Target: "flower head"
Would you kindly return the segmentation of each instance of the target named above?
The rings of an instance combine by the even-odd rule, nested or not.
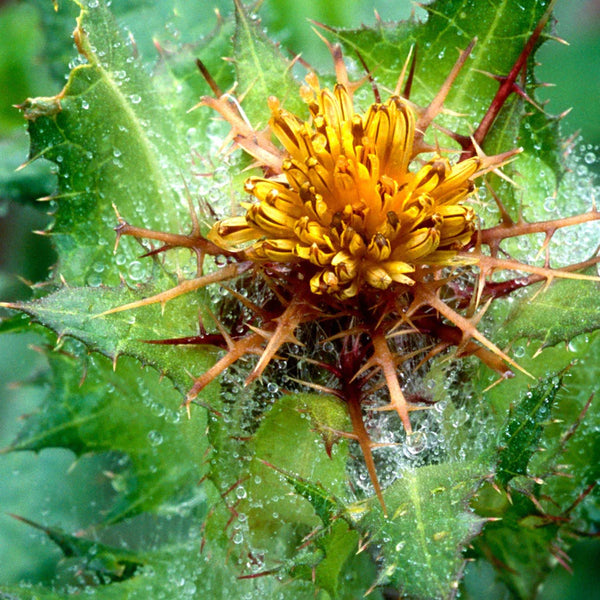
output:
[[[475,226],[475,214],[464,202],[474,190],[473,180],[481,172],[482,162],[477,156],[454,165],[437,151],[427,162],[417,156],[430,148],[416,143],[416,114],[408,101],[394,94],[384,103],[373,103],[363,115],[355,111],[351,94],[345,85],[338,83],[333,90],[321,89],[314,75],[303,89],[303,97],[308,104],[311,118],[306,122],[281,107],[276,99],[270,98],[270,128],[288,153],[281,163],[282,175],[274,179],[254,177],[247,180],[245,188],[257,201],[245,206],[247,214],[226,219],[214,225],[209,237],[216,244],[229,249],[238,249],[251,242],[246,254],[252,259],[275,262],[302,263],[310,269],[310,290],[316,294],[332,294],[341,299],[355,297],[363,285],[386,290],[393,282],[413,286],[416,265],[446,265],[455,261],[457,251],[470,242]]]
[[[333,363],[309,359],[336,376],[338,385],[330,388],[308,380],[304,384],[340,398],[347,405],[353,432],[335,432],[358,440],[378,499],[386,509],[372,454],[373,444],[362,420],[362,404],[380,385],[371,378],[381,376],[390,400],[375,410],[396,410],[408,435],[412,432],[409,412],[421,408],[404,396],[398,372],[413,355],[395,341],[399,336],[425,334],[435,341],[420,363],[427,362],[450,346],[457,346],[457,356],[475,355],[504,379],[513,375],[510,367],[526,372],[508,355],[478,330],[477,324],[490,301],[524,285],[554,278],[595,279],[571,270],[597,263],[597,258],[562,270],[526,264],[498,254],[504,238],[546,231],[546,244],[558,228],[600,218],[597,210],[570,218],[530,224],[513,222],[501,205],[502,224],[477,231],[475,213],[467,204],[479,176],[506,163],[519,149],[488,157],[479,148],[521,70],[514,68],[502,83],[497,97],[471,138],[442,130],[462,146],[461,160],[452,163],[438,147],[425,143],[426,132],[442,109],[447,94],[473,48],[474,40],[462,53],[436,95],[425,108],[417,108],[401,92],[404,70],[392,95],[382,103],[376,90],[374,103],[362,114],[354,109],[353,92],[360,84],[350,82],[339,47],[330,45],[338,81],[333,90],[321,89],[316,76],[310,73],[301,92],[310,112],[306,121],[282,108],[276,98],[269,98],[271,116],[267,132],[253,128],[235,97],[220,91],[211,77],[206,76],[217,97],[204,97],[200,104],[217,110],[231,126],[231,139],[255,159],[266,175],[247,179],[245,189],[255,200],[242,205],[246,213],[217,222],[204,239],[194,214],[191,235],[170,234],[132,227],[121,219],[117,233],[153,239],[165,244],[161,250],[182,246],[196,251],[199,276],[151,297],[112,309],[107,314],[169,300],[181,294],[247,274],[262,279],[273,293],[262,305],[230,290],[255,316],[257,323],[246,323],[233,336],[218,322],[220,346],[228,352],[195,380],[184,404],[189,405],[202,389],[243,356],[256,353],[260,357],[245,383],[258,380],[286,343],[300,344],[296,334],[317,321],[329,339],[336,341],[338,352]],[[453,283],[458,274],[439,275],[442,268],[471,264],[478,270],[462,292]],[[528,271],[528,278],[497,283],[489,279],[495,271]],[[227,263],[206,275],[201,272],[206,255],[226,255]],[[271,133],[278,139],[284,150],[272,144]],[[483,300],[484,309],[474,312]]]

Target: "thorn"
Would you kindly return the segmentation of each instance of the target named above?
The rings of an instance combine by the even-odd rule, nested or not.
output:
[[[390,398],[390,403],[394,408],[398,414],[405,428],[407,435],[413,432],[408,414],[409,410],[408,405],[399,383],[395,359],[389,348],[389,346],[384,333],[377,332],[371,336],[374,351],[372,359],[381,369],[384,375]]]
[[[34,161],[32,160],[27,160],[16,168],[14,172],[18,172],[24,169],[28,166]]]
[[[597,482],[593,482],[588,485],[586,489],[580,494],[570,507],[568,507],[564,514],[568,515],[596,488]]]
[[[263,351],[263,338],[254,332],[253,334],[236,341],[231,349],[207,371],[197,378],[189,392],[188,392],[184,401],[185,406],[189,405],[207,385],[211,382],[226,369],[243,356],[247,354],[261,354]]]
[[[565,445],[568,441],[575,433],[586,415],[590,407],[594,397],[594,393],[592,393],[578,416],[575,421],[564,434],[560,438],[561,445]]]
[[[556,118],[557,120],[561,120],[567,116],[573,109],[573,107],[571,107],[560,113]]]
[[[297,327],[302,323],[311,320],[314,316],[312,308],[303,301],[295,298],[294,297],[281,316],[275,319],[277,326],[271,335],[267,344],[257,364],[245,381],[245,385],[248,385],[260,377],[281,346],[285,343],[290,343],[299,344],[299,341],[295,338],[294,333]]]
[[[133,34],[130,30],[128,33],[128,37],[132,50],[132,54],[134,59],[138,59],[139,57],[139,53],[137,43]]]
[[[523,69],[551,15],[556,0],[551,0],[545,12],[532,33],[529,37],[522,51],[492,100],[487,111],[473,135],[474,140],[481,145],[499,114],[502,107],[505,103],[510,94],[514,91],[513,87],[519,75]],[[475,147],[465,153],[462,160],[472,157],[475,153]]]
[[[416,124],[416,129],[419,133],[415,137],[415,143],[422,140],[425,132],[433,120],[440,112],[443,106],[445,100],[455,80],[477,42],[476,36],[470,43],[465,50],[460,53],[459,57],[437,94],[420,116]]]
[[[119,224],[115,229],[116,233],[117,233],[113,250],[113,254],[116,255],[120,242],[123,232],[121,225],[126,224],[125,220],[121,216],[115,204],[112,203],[113,210],[115,211],[116,217]]]
[[[340,45],[330,43],[317,29],[313,27],[313,30],[318,37],[325,43],[332,57],[337,82],[345,86],[349,93],[353,92],[356,86],[350,82],[345,64],[343,59]],[[331,31],[331,29],[324,25],[315,21],[309,19],[313,24],[324,29]]]
[[[549,40],[557,42],[563,45],[569,46],[570,44],[568,41],[553,34],[546,34],[546,38]]]
[[[456,326],[466,335],[473,338],[492,352],[500,357],[506,362],[534,380],[536,378],[523,368],[476,329],[470,321],[455,311],[447,305],[434,293],[430,290],[428,286],[422,285],[416,290],[415,300],[418,296],[421,302],[430,306],[436,310]],[[492,258],[481,255],[480,258],[483,263],[483,258]]]
[[[416,45],[412,44],[409,51],[396,85],[393,95],[396,96],[402,95],[404,98],[409,99],[416,65],[416,58],[417,52]],[[409,76],[402,90],[407,69],[409,70]]]
[[[364,59],[358,50],[355,51],[367,75],[373,91],[375,102],[379,105],[381,102],[381,97],[377,86],[371,72],[368,67]]]
[[[345,398],[348,408],[354,432],[357,436],[357,440],[362,451],[370,478],[378,500],[381,506],[385,519],[389,516],[377,475],[371,448],[371,441],[363,421],[360,399],[356,393],[356,388],[349,388]]]
[[[20,305],[16,303],[6,302],[0,302],[0,306],[1,308],[5,308],[13,310],[21,310],[21,306]]]
[[[202,61],[198,57],[196,60],[196,64],[202,75],[216,97],[219,98],[223,95],[223,92],[215,81],[206,67]]]
[[[166,291],[144,299],[113,308],[92,316],[91,318],[94,319],[120,312],[138,308],[157,303],[161,303],[161,310],[164,310],[166,302],[186,293],[199,289],[213,283],[217,283],[234,277],[239,275],[250,268],[250,263],[242,264],[231,264],[217,271],[201,277],[184,281],[178,285]]]
[[[337,397],[343,399],[344,397],[341,391],[334,388],[330,388],[322,385],[298,379],[288,376],[286,380],[292,381],[299,384],[321,392],[325,394],[332,395]]]

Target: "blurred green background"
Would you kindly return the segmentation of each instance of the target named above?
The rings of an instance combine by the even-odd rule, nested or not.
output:
[[[62,0],[60,12],[54,18],[49,0],[0,1],[0,300],[27,298],[30,289],[20,280],[45,281],[54,259],[48,239],[31,232],[45,229],[52,218],[46,214],[52,203],[36,201],[52,193],[54,183],[50,165],[40,161],[18,172],[14,170],[26,160],[28,143],[24,122],[14,106],[30,96],[53,95],[60,91],[76,51],[67,41],[74,25],[75,7]],[[102,470],[110,463],[110,457],[85,457],[73,464],[73,455],[63,450],[0,455],[0,584],[24,580],[36,582],[51,578],[59,553],[50,543],[43,543],[39,534],[10,518],[6,513],[14,512],[40,522],[60,526],[71,532],[88,526],[109,505],[111,491],[100,483]],[[539,80],[557,84],[540,90],[539,99],[548,100],[547,110],[555,115],[573,107],[563,122],[563,135],[568,136],[580,130],[582,141],[598,154],[600,135],[600,0],[558,0],[556,33],[570,44],[546,43],[537,55]],[[405,19],[414,9],[418,17],[425,12],[408,0],[263,0],[259,13],[268,32],[292,53],[302,52],[303,58],[317,67],[327,68],[328,56],[322,44],[316,42],[308,18],[331,25],[347,27],[374,23],[376,10],[383,20]],[[11,442],[19,428],[19,417],[34,409],[46,392],[44,386],[45,362],[36,346],[45,343],[38,335],[18,335],[8,332],[0,337],[0,449]],[[539,596],[545,600],[600,598],[600,588],[596,581],[600,566],[600,543],[591,541],[578,542],[572,550],[574,576],[559,568],[554,571]],[[466,581],[472,596],[490,599],[507,597],[504,589],[494,583],[493,571],[485,566],[470,570]],[[214,8],[218,8],[223,16],[232,12],[229,0],[184,0],[210,32],[215,23]],[[150,62],[154,51],[146,31],[152,27],[146,22],[129,22],[124,0],[113,0],[113,8],[141,42],[140,49]],[[55,65],[44,58],[49,54],[63,56]],[[136,4],[147,4],[151,13],[153,1],[136,0]],[[65,49],[57,53],[57,45]]]

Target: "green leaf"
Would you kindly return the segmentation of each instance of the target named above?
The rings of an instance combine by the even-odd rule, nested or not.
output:
[[[349,507],[348,514],[356,520],[356,528],[368,535],[372,543],[380,545],[384,562],[379,578],[380,583],[388,582],[407,595],[418,598],[449,598],[454,595],[463,562],[461,551],[481,527],[482,521],[468,509],[468,502],[486,473],[485,467],[477,463],[447,463],[403,470],[399,480],[383,491],[389,517],[384,517],[382,509],[376,499]]]
[[[539,293],[539,285],[532,288],[514,307],[500,331],[502,341],[506,342],[522,338],[541,340],[543,347],[553,346],[562,341],[567,342],[576,336],[600,328],[600,284],[591,281],[559,280],[552,283],[548,290]]]
[[[142,286],[137,290],[128,290],[124,287],[118,288],[73,288],[65,287],[53,294],[28,303],[9,305],[28,314],[36,321],[53,330],[60,336],[70,336],[84,342],[90,350],[98,351],[115,361],[122,355],[134,356],[143,363],[152,365],[161,373],[171,378],[181,392],[186,392],[191,383],[190,373],[201,374],[213,363],[213,352],[207,346],[193,347],[188,346],[153,344],[149,342],[188,336],[197,329],[198,312],[202,307],[202,295],[195,298],[180,298],[169,303],[163,313],[158,305],[146,307],[133,313],[127,311],[104,317],[98,317],[104,311],[153,294],[157,290],[152,286]],[[167,280],[162,279],[163,284],[168,287]]]
[[[332,519],[342,512],[343,505],[333,496],[328,493],[320,486],[307,481],[302,478],[278,468],[265,461],[265,465],[272,468],[283,476],[286,482],[291,484],[296,492],[311,503],[316,514],[326,527],[331,525]]]
[[[484,516],[492,516],[494,520],[487,523],[482,534],[472,542],[476,553],[487,558],[494,565],[497,576],[501,578],[515,597],[524,600],[534,598],[544,577],[550,572],[554,558],[552,553],[558,530],[558,524],[541,518],[532,498],[520,492],[512,492],[510,502],[506,496],[499,497],[498,492],[490,487],[483,491],[482,495],[496,495],[496,510],[492,513],[486,512]],[[482,498],[482,502],[489,507],[490,502]]]
[[[564,374],[564,385],[557,395],[552,411],[552,421],[544,426],[540,446],[545,450],[532,456],[529,467],[530,473],[544,480],[543,494],[551,499],[555,509],[568,510],[575,502],[575,509],[570,512],[574,527],[582,527],[594,513],[594,499],[576,503],[581,493],[589,486],[600,480],[600,439],[597,434],[600,423],[600,406],[595,392],[600,376],[600,337],[597,332],[590,336],[580,336],[569,345],[574,364]]]
[[[565,383],[557,388],[559,378],[548,378],[530,390],[525,389],[511,410],[504,429],[505,445],[497,455],[500,463],[498,467],[499,483],[509,482],[508,493],[490,485],[484,486],[473,503],[476,512],[483,517],[495,519],[486,525],[482,534],[473,541],[475,551],[473,555],[490,561],[498,574],[517,598],[531,598],[553,565],[557,551],[566,552],[576,531],[595,526],[589,521],[597,503],[597,498],[582,496],[588,486],[597,481],[600,474],[598,467],[600,445],[595,434],[600,421],[598,406],[588,397],[598,378],[599,337],[595,334],[590,341],[581,336],[569,345],[569,350],[559,347],[545,349],[540,358],[548,371],[557,370],[557,358],[562,356],[562,364],[570,360],[574,364],[560,376]],[[508,385],[505,393],[510,397],[516,396]],[[527,476],[511,482],[514,473]]]
[[[314,429],[310,419],[305,418],[306,407],[314,401],[333,404],[337,403],[336,399],[320,397],[314,394],[296,394],[279,398],[268,413],[264,416],[248,450],[253,459],[250,465],[249,480],[243,484],[248,496],[241,505],[248,515],[253,543],[259,547],[279,546],[279,551],[290,552],[311,529],[319,525],[319,516],[327,523],[328,515],[335,497],[344,498],[346,491],[345,463],[347,456],[346,443],[335,445],[330,458],[319,435]],[[281,545],[283,540],[288,540],[288,550],[282,550]]]
[[[277,577],[265,576],[249,579],[239,579],[239,566],[232,560],[226,549],[210,543],[204,544],[202,552],[198,550],[199,539],[192,533],[191,540],[181,541],[156,551],[141,552],[138,559],[144,561],[144,567],[138,569],[134,576],[124,581],[98,586],[96,582],[84,581],[76,576],[58,591],[50,591],[40,586],[3,586],[0,590],[0,598],[14,600],[32,600],[39,598],[46,600],[66,600],[76,593],[89,595],[100,600],[120,600],[124,598],[135,600],[145,600],[157,598],[208,598],[222,600],[246,597],[285,600],[314,597],[312,583],[299,580],[280,582]]]
[[[253,125],[259,129],[267,125],[265,117],[269,115],[267,100],[270,95],[275,94],[290,111],[300,114],[306,113],[306,106],[302,101],[298,93],[298,84],[291,74],[290,65],[273,42],[266,37],[257,20],[251,16],[240,0],[235,0],[236,27],[233,42],[234,59],[240,92],[245,95],[244,109]]]
[[[103,544],[80,537],[67,534],[57,528],[43,526],[17,515],[12,515],[17,519],[31,526],[44,532],[61,550],[65,557],[77,559],[83,572],[96,578],[102,583],[126,580],[133,576],[136,570],[144,564],[135,553],[119,548],[113,548]]]
[[[359,533],[349,527],[347,522],[340,519],[335,522],[327,536],[324,536],[317,541],[318,546],[323,550],[324,557],[315,568],[316,581],[318,586],[328,591],[332,598],[354,598],[363,596],[370,586],[370,582],[375,579],[375,566],[369,559],[366,553],[359,554]]]
[[[471,123],[481,119],[497,89],[497,82],[484,74],[506,75],[521,51],[530,34],[550,2],[543,0],[519,4],[518,0],[495,0],[492,5],[470,3],[466,0],[437,0],[422,7],[428,12],[428,18],[423,24],[415,19],[400,24],[379,22],[374,28],[363,27],[357,30],[335,30],[335,34],[350,55],[359,52],[369,68],[383,85],[394,88],[404,61],[408,56],[410,47],[415,44],[417,53],[415,79],[412,99],[423,105],[427,104],[438,91],[458,57],[458,50],[464,49],[477,36],[477,42],[470,59],[455,83],[448,97],[448,108],[469,114]]]
[[[179,232],[188,228],[189,219],[184,208],[185,182],[194,187],[180,175],[189,172],[191,158],[185,140],[191,117],[184,117],[191,105],[170,101],[166,90],[156,90],[139,60],[134,57],[132,43],[121,35],[113,17],[102,1],[82,8],[75,34],[78,49],[86,63],[74,68],[63,91],[57,97],[29,99],[23,106],[31,137],[31,159],[43,157],[57,163],[59,185],[56,197],[59,204],[51,234],[59,255],[57,271],[72,285],[107,283],[118,284],[120,265],[132,264],[139,250],[131,240],[126,240],[117,257],[112,254],[113,236],[109,228],[115,221],[113,203],[124,217],[148,227]]]
[[[504,486],[514,477],[518,475],[527,475],[527,467],[532,456],[538,449],[544,423],[549,420],[551,408],[563,380],[559,377],[552,377],[543,381],[525,394],[518,406],[511,408],[501,436],[498,453],[496,478],[499,483]]]
[[[186,500],[195,493],[197,484],[205,472],[204,455],[207,446],[204,434],[206,423],[203,411],[194,411],[190,420],[180,408],[181,396],[165,381],[161,381],[155,372],[141,369],[132,359],[122,359],[115,372],[107,359],[97,355],[86,358],[84,349],[73,343],[69,348],[70,352],[56,351],[48,354],[52,375],[52,391],[39,411],[29,416],[10,450],[40,450],[51,447],[65,447],[80,455],[91,452],[113,451],[123,453],[125,468],[113,475],[113,486],[120,492],[116,502],[106,517],[107,522],[114,522],[144,511],[158,510],[168,503]]]

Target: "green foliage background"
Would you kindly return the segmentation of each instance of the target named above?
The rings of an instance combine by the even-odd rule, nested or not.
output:
[[[0,289],[2,300],[26,296],[28,290],[15,281],[14,273],[36,282],[44,279],[46,267],[54,261],[47,240],[28,234],[29,229],[43,229],[47,219],[32,201],[53,191],[54,177],[40,160],[15,179],[11,172],[26,157],[28,144],[19,114],[8,106],[30,96],[46,95],[60,91],[73,51],[64,52],[64,61],[49,64],[39,52],[69,35],[76,12],[62,11],[54,22],[53,36],[48,36],[40,1],[32,0],[3,6],[0,21],[0,81],[10,96],[0,110],[0,125],[2,160],[0,168],[0,201],[7,212],[2,223]],[[52,448],[38,454],[20,452],[0,457],[1,476],[0,505],[3,511],[14,512],[43,523],[59,523],[67,532],[82,529],[97,521],[100,514],[110,510],[117,521],[119,508],[112,505],[113,491],[102,473],[118,468],[122,455],[79,456],[74,464],[72,452]],[[537,57],[544,63],[537,75],[558,84],[558,89],[543,93],[552,99],[551,112],[559,112],[573,103],[576,108],[563,125],[565,131],[583,129],[585,141],[593,146],[600,140],[599,104],[588,100],[600,96],[600,79],[597,75],[599,44],[591,15],[592,4],[559,0],[557,12],[561,25],[557,31],[574,45],[568,49],[548,43]],[[267,1],[260,12],[270,34],[294,50],[303,49],[305,58],[320,67],[328,58],[318,48],[304,15],[331,25],[351,26],[362,20],[372,22],[373,7],[386,19],[406,18],[410,10],[408,3],[281,2]],[[0,406],[0,448],[9,444],[17,433],[19,415],[34,409],[45,392],[43,384],[57,386],[65,395],[79,393],[77,380],[50,382],[45,358],[33,347],[47,342],[38,335],[13,335],[9,332],[0,337],[0,375],[3,382],[26,381],[17,387],[6,386]],[[0,584],[24,580],[44,583],[53,573],[58,553],[55,545],[40,542],[39,534],[0,514]],[[575,549],[577,577],[570,580],[559,572],[551,576],[541,598],[593,597],[589,576],[599,557],[597,546],[581,543],[581,550]],[[493,582],[493,574],[484,563],[465,583],[470,594],[493,598],[504,592]],[[170,515],[167,525],[161,525],[146,515],[139,517],[133,529],[143,541],[145,530],[163,531],[167,537],[182,515]],[[98,359],[102,381],[86,380],[84,392],[93,398],[111,377],[110,365]],[[201,454],[204,448],[195,442],[203,425],[195,425],[199,430],[189,432],[189,440],[173,438],[173,442],[181,445],[176,452]],[[151,370],[131,385],[142,394],[145,388],[158,385],[156,375]],[[213,2],[193,9],[206,11],[205,21],[199,24],[199,31],[209,32],[214,21],[212,14]],[[178,471],[178,465],[173,463],[173,481],[199,475]],[[69,349],[76,356],[58,355],[51,360],[72,362],[83,348]],[[150,5],[146,14],[149,24],[161,18]],[[72,446],[84,431],[71,431]],[[223,15],[231,11],[229,2],[220,3]],[[114,544],[119,540],[119,528],[111,530]],[[560,96],[566,90],[574,94],[573,101]],[[165,396],[176,393],[163,383]],[[139,48],[142,53],[152,53],[152,46]],[[111,423],[117,433],[125,423]],[[7,200],[17,200],[19,204],[6,205]],[[348,532],[339,531],[341,541]],[[136,422],[133,413],[127,423]],[[168,430],[161,433],[170,441]]]

